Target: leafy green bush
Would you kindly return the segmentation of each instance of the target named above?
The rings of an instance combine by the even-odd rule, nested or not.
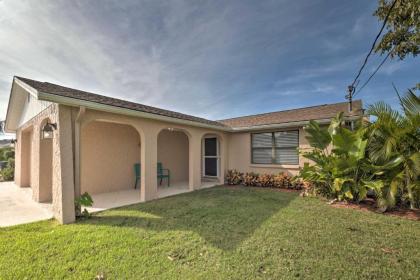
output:
[[[368,107],[367,113],[376,117],[376,121],[368,126],[369,143],[368,148],[368,154],[370,159],[378,165],[378,170],[377,177],[384,183],[377,186],[376,191],[379,203],[386,208],[392,208],[397,204],[408,205],[412,208],[416,208],[420,207],[420,185],[419,181],[420,171],[420,98],[410,89],[403,98],[397,93],[400,100],[401,112],[393,109],[382,101]]]
[[[359,120],[354,131],[345,127],[342,113],[332,120],[329,127],[322,127],[312,120],[305,129],[312,150],[302,152],[303,156],[311,160],[313,164],[306,163],[300,172],[298,177],[310,182],[315,189],[315,193],[340,200],[360,201],[365,199],[369,190],[375,193],[378,207],[384,211],[393,207],[398,204],[402,206],[409,204],[411,208],[420,207],[420,185],[419,181],[420,167],[420,99],[410,90],[405,97],[400,98],[403,114],[391,109],[389,105],[382,102],[369,106],[367,113],[374,116],[378,119],[369,125]]]
[[[311,121],[305,129],[308,135],[307,139],[313,149],[303,152],[303,156],[311,160],[314,164],[305,163],[303,168],[298,176],[319,188],[319,193],[340,200],[350,200],[359,201],[365,199],[368,191],[372,187],[371,183],[374,177],[369,159],[365,157],[367,143],[368,141],[365,136],[366,129],[359,123],[356,130],[352,131],[344,126],[343,112],[333,119],[328,127],[322,127],[314,121]]]
[[[7,168],[3,168],[0,173],[1,176],[4,181],[12,181],[14,178],[14,168],[6,167]]]
[[[0,159],[3,161],[7,161],[6,165],[0,172],[1,179],[4,181],[11,181],[15,178],[14,177],[15,159],[14,158],[15,154],[13,148],[4,148],[0,149]]]
[[[4,148],[0,148],[0,161],[6,161],[10,158],[14,158],[15,155],[14,148],[10,147],[2,147]]]
[[[82,211],[81,210],[82,206],[85,207],[89,207],[93,205],[93,200],[91,196],[86,192],[79,197],[75,199],[75,209],[76,217],[83,217],[88,218],[91,216],[89,212],[88,212],[86,208]]]

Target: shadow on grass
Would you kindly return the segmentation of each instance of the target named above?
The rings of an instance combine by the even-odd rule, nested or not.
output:
[[[235,249],[242,241],[246,239],[265,221],[282,208],[286,206],[299,195],[295,193],[286,193],[263,189],[219,187],[189,193],[107,211],[94,216],[90,219],[80,222],[82,223],[103,226],[132,227],[153,231],[168,231],[175,230],[196,232],[213,246],[225,250]]]

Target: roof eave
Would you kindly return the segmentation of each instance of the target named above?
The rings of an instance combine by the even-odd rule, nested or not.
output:
[[[232,127],[233,132],[242,132],[255,131],[271,129],[292,128],[301,127],[309,124],[310,120],[307,120],[303,121],[299,121],[282,123],[274,124],[258,125],[252,126],[236,127]],[[332,118],[324,118],[322,119],[316,119],[312,120],[315,121],[319,123],[320,124],[328,124],[330,123]],[[361,116],[357,115],[354,116],[347,116],[343,118],[346,118],[344,119],[349,121],[356,120],[360,119]]]
[[[138,117],[180,124],[223,131],[232,131],[231,127],[224,126],[220,126],[202,123],[199,122],[170,117],[157,114],[149,113],[120,107],[93,102],[69,97],[65,97],[53,94],[42,92],[38,92],[38,98],[41,100],[53,102],[65,105],[74,107],[83,106],[90,109],[131,116]]]

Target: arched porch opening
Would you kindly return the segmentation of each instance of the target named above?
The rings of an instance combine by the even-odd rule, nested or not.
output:
[[[32,181],[31,176],[32,178],[31,170],[33,165],[32,162],[33,138],[34,131],[32,125],[21,132],[21,137],[20,141],[21,149],[21,159],[20,157],[21,170],[20,187],[32,187]]]
[[[161,197],[172,195],[178,193],[189,191],[189,133],[183,130],[171,128],[165,128],[160,131],[157,138],[157,163],[158,161],[157,170],[158,176],[157,180],[158,188],[158,196]]]
[[[141,184],[140,179],[136,181],[135,165],[141,166],[141,138],[136,128],[129,124],[117,123],[99,120],[95,120],[88,123],[83,124],[81,128],[80,139],[80,188],[81,194],[86,192],[90,194],[94,201],[94,206],[89,210],[96,211],[140,202],[140,192]]]

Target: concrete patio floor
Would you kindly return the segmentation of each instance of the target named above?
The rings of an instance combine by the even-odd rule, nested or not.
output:
[[[0,227],[10,226],[34,222],[53,218],[52,207],[51,203],[37,203],[32,198],[32,188],[20,188],[13,182],[0,182]],[[140,203],[140,189],[129,189],[116,192],[103,193],[91,195],[94,201],[93,207],[87,207],[87,210],[91,213],[133,204]],[[187,182],[175,183],[169,187],[164,184],[158,187],[158,198],[162,198],[188,192],[190,191]],[[219,181],[207,180],[203,179],[201,189],[219,185]]]
[[[45,220],[52,218],[53,216],[50,203],[38,203],[32,200],[32,190],[29,188],[21,188],[14,184],[14,182],[0,182],[0,227],[10,226]]]
[[[91,195],[94,203],[92,207],[85,207],[91,213],[102,211],[109,209],[125,206],[133,204],[140,203],[140,189],[128,189],[119,191],[95,194]],[[169,187],[164,183],[158,187],[158,198],[162,198],[179,194],[189,192],[188,183],[186,182],[178,182],[173,184]],[[218,181],[203,181],[201,188],[205,188],[212,187],[219,184]]]

